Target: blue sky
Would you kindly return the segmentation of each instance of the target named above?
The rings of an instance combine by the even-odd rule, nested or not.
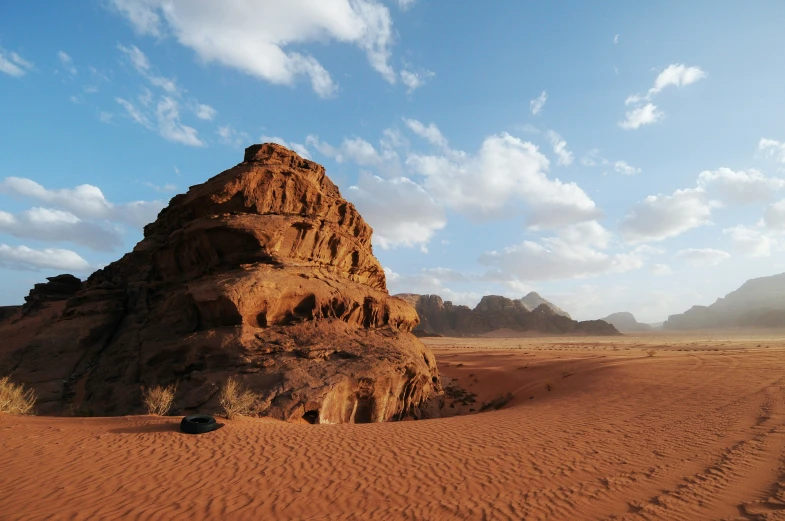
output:
[[[277,141],[320,163],[374,228],[374,252],[387,270],[390,292],[438,293],[448,300],[473,306],[484,293],[520,297],[533,289],[580,319],[598,318],[617,311],[632,311],[641,321],[660,321],[695,304],[709,304],[750,278],[785,272],[785,53],[785,6],[780,2],[604,2],[601,7],[585,2],[441,2],[421,0],[291,0],[287,2],[224,0],[96,0],[81,2],[2,3],[0,11],[0,305],[20,303],[34,282],[65,271],[82,277],[119,257],[141,239],[141,228],[174,196],[241,161],[243,147],[265,141]]]

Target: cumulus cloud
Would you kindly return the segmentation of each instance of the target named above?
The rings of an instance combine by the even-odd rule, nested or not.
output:
[[[614,169],[615,171],[624,175],[634,175],[640,173],[642,170],[639,168],[634,167],[622,160],[614,162]]]
[[[33,249],[26,246],[11,246],[4,244],[0,244],[0,267],[13,270],[34,271],[45,269],[57,270],[67,272],[84,272],[92,269],[89,263],[75,252],[69,250],[53,248]]]
[[[730,257],[730,254],[724,251],[715,249],[707,248],[699,249],[693,248],[689,248],[678,251],[672,258],[683,261],[693,267],[708,267],[717,265]]]
[[[563,166],[568,166],[572,164],[574,158],[572,152],[568,151],[566,142],[559,134],[554,131],[550,130],[546,134],[550,141],[555,155],[557,156],[557,164]]]
[[[637,106],[626,112],[625,120],[618,123],[621,128],[629,130],[660,121],[664,115],[650,100],[668,86],[685,87],[707,77],[706,73],[699,67],[688,67],[683,64],[672,64],[658,74],[653,86],[648,91],[646,95],[634,94],[627,97],[624,104]]]
[[[319,96],[326,97],[333,95],[337,88],[329,73],[313,56],[288,49],[312,42],[326,42],[331,40],[352,44],[365,52],[371,66],[389,82],[394,83],[398,77],[389,62],[394,38],[390,13],[387,7],[374,0],[322,0],[318,2],[307,0],[291,0],[276,5],[275,9],[265,9],[244,0],[225,0],[221,2],[182,0],[110,0],[115,9],[126,18],[137,32],[157,37],[170,34],[182,45],[191,49],[205,62],[216,62],[276,84],[292,85],[299,77],[309,78],[313,89]]]
[[[785,143],[770,139],[762,138],[759,143],[758,150],[765,155],[769,157],[774,157],[779,163],[785,163]]]
[[[641,268],[645,263],[647,251],[643,249],[636,249],[626,253],[608,253],[601,251],[603,247],[585,242],[575,242],[568,236],[556,236],[543,238],[538,242],[528,240],[500,251],[489,251],[480,256],[479,262],[495,269],[496,276],[521,281],[538,281],[583,278],[611,272],[619,273]]]
[[[416,0],[395,0],[400,9],[405,11],[406,10],[413,6]]]
[[[82,245],[97,251],[113,251],[123,243],[120,231],[115,228],[109,228],[90,221],[85,221],[66,211],[37,207],[22,212],[16,215],[0,210],[0,233],[6,233],[15,237],[53,242],[71,242]]]
[[[318,136],[310,135],[306,137],[306,145],[310,146],[326,156],[334,159],[339,163],[353,162],[362,167],[372,167],[385,177],[400,177],[403,173],[400,157],[394,148],[399,143],[400,137],[389,129],[380,143],[379,149],[369,142],[359,137],[345,139],[339,148],[319,140]]]
[[[166,204],[162,201],[137,201],[121,204],[115,204],[108,201],[99,188],[93,185],[85,184],[72,188],[51,190],[30,179],[15,177],[6,177],[0,184],[0,193],[35,200],[66,211],[81,219],[104,219],[109,221],[127,224],[140,229],[145,225],[155,220],[158,213]]]
[[[718,206],[716,202],[708,200],[705,191],[699,188],[677,190],[671,195],[662,195],[650,196],[635,205],[632,210],[623,219],[620,225],[621,234],[628,242],[635,243],[651,241],[658,241],[681,234],[688,230],[711,223],[710,218],[712,209]]]
[[[621,128],[629,130],[632,129],[637,129],[642,126],[654,123],[662,119],[664,115],[653,103],[647,103],[646,105],[627,111],[625,115],[625,120],[618,123]]]
[[[785,179],[766,177],[760,172],[753,169],[746,171],[734,171],[728,168],[721,168],[715,171],[705,171],[700,173],[698,177],[698,186],[708,191],[715,190],[724,202],[739,204],[746,204],[770,200],[773,192],[785,187]]]
[[[687,86],[707,77],[707,74],[699,67],[692,66],[688,67],[683,64],[671,64],[659,74],[655,81],[654,85],[649,91],[649,97],[658,93],[668,86],[673,86],[682,87]]]
[[[530,110],[533,115],[537,115],[541,111],[545,104],[547,100],[547,92],[544,90],[538,97],[530,101]]]
[[[763,230],[756,228],[739,225],[734,227],[724,229],[723,233],[731,238],[733,242],[735,250],[746,256],[755,257],[766,257],[770,256],[772,247],[777,244],[777,240]]]
[[[424,186],[438,200],[459,211],[480,217],[498,215],[512,199],[518,199],[526,203],[527,223],[530,228],[552,228],[597,218],[601,213],[595,204],[576,183],[563,183],[558,179],[550,179],[546,174],[550,161],[534,145],[504,133],[485,138],[478,153],[473,155],[458,151],[437,155],[410,154],[405,163],[413,172],[424,177]]]
[[[426,245],[435,233],[446,225],[444,211],[421,186],[404,177],[385,179],[362,172],[356,185],[351,187],[347,196],[358,208],[361,214],[374,229],[373,242],[384,249],[399,246]]]
[[[14,77],[21,77],[34,68],[32,63],[26,60],[16,53],[14,52],[5,51],[4,49],[0,48],[0,71]]]

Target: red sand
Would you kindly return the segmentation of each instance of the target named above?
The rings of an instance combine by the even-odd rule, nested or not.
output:
[[[476,395],[475,402],[444,409],[455,417],[427,421],[361,425],[310,426],[255,419],[228,420],[220,430],[196,437],[177,432],[179,418],[135,417],[109,418],[0,417],[0,519],[373,519],[688,519],[785,519],[785,341],[771,338],[723,339],[705,334],[688,337],[659,335],[613,338],[426,339],[436,353],[446,385],[454,384]],[[476,414],[469,411],[511,393],[514,398],[500,409]]]

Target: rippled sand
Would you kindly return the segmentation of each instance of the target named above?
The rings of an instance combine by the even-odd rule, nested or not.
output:
[[[611,338],[426,339],[435,351],[446,386],[451,388],[444,419],[386,424],[314,426],[250,419],[226,421],[220,430],[199,437],[178,433],[179,418],[135,417],[105,418],[0,417],[0,519],[357,519],[511,519],[785,519],[785,340],[772,337],[723,338],[716,333],[689,336],[659,335]]]

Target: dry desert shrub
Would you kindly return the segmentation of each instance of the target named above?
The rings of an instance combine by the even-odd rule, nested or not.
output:
[[[223,408],[228,419],[232,419],[237,416],[246,416],[251,413],[256,402],[260,396],[249,389],[245,389],[241,383],[232,376],[226,382],[221,390],[220,400],[220,404]]]
[[[646,351],[647,356],[651,357],[655,356],[656,352],[654,349],[649,349],[651,350]]]
[[[33,414],[36,401],[36,397],[33,389],[26,389],[22,384],[15,384],[10,381],[9,377],[2,377],[0,380],[0,413],[5,413],[19,415],[24,415]]]
[[[177,388],[177,384],[175,383],[165,387],[158,386],[148,389],[144,389],[142,398],[148,414],[163,416],[167,415],[172,406]]]

